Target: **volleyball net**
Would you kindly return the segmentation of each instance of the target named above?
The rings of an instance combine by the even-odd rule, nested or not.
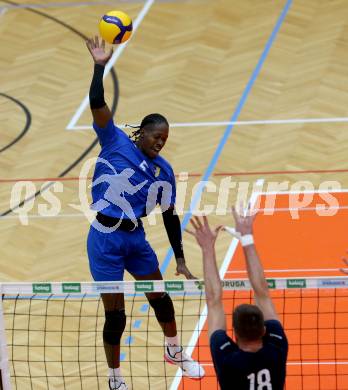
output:
[[[1,285],[2,298],[0,308],[0,365],[3,390],[16,389],[106,389],[108,370],[103,350],[102,333],[104,321],[104,311],[100,293],[124,293],[127,317],[127,325],[121,341],[121,361],[122,373],[130,389],[196,389],[217,390],[218,386],[211,359],[207,334],[205,295],[203,281],[162,281],[83,283],[6,283]],[[286,390],[332,389],[341,390],[348,389],[348,278],[342,277],[319,278],[267,279],[273,299],[289,340],[289,349]],[[174,304],[179,335],[186,352],[190,354],[204,366],[207,375],[200,382],[181,377],[181,370],[164,362],[164,338],[153,312],[149,306],[144,293],[167,291],[171,296]],[[234,307],[242,303],[252,303],[253,297],[249,282],[244,279],[223,280],[223,298],[229,334],[233,336],[231,315]]]

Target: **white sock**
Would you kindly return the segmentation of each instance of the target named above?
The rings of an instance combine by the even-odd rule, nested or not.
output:
[[[116,368],[109,368],[109,377],[120,377],[121,375],[121,371],[120,367]]]
[[[174,346],[179,346],[179,339],[177,334],[176,336],[172,337],[167,337],[167,336],[165,337],[166,343],[167,345]]]
[[[166,344],[168,347],[170,353],[173,357],[177,352],[181,352],[182,349],[180,345],[178,336],[177,335],[173,337],[165,337]]]

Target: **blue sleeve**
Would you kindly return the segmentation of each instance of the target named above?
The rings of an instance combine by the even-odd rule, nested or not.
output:
[[[226,331],[222,330],[217,330],[210,336],[210,349],[215,369],[219,379],[221,378],[222,374],[222,369],[223,363],[226,357],[229,353],[236,352],[238,348],[237,344],[227,335]]]
[[[93,123],[93,127],[98,137],[101,146],[104,147],[111,143],[115,143],[117,139],[117,134],[119,130],[117,128],[114,124],[112,117],[104,128],[99,127],[96,123]]]
[[[264,342],[269,343],[271,343],[282,349],[287,353],[288,347],[288,343],[286,335],[282,326],[280,322],[276,320],[267,320],[269,321],[265,321],[266,333],[264,337]]]

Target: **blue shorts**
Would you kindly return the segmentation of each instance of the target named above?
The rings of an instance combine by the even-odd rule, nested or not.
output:
[[[159,265],[157,257],[155,253],[145,237],[145,232],[142,225],[131,231],[119,230],[109,233],[104,233],[97,230],[91,225],[87,241],[87,249],[91,274],[95,281],[122,281],[125,269],[133,275],[147,275],[153,273],[158,269]]]

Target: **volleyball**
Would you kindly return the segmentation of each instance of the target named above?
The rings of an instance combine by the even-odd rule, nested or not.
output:
[[[111,44],[118,44],[126,42],[130,37],[132,33],[132,21],[130,17],[125,13],[121,11],[114,10],[109,12],[102,17],[99,24],[99,29],[101,37],[107,42]]]

